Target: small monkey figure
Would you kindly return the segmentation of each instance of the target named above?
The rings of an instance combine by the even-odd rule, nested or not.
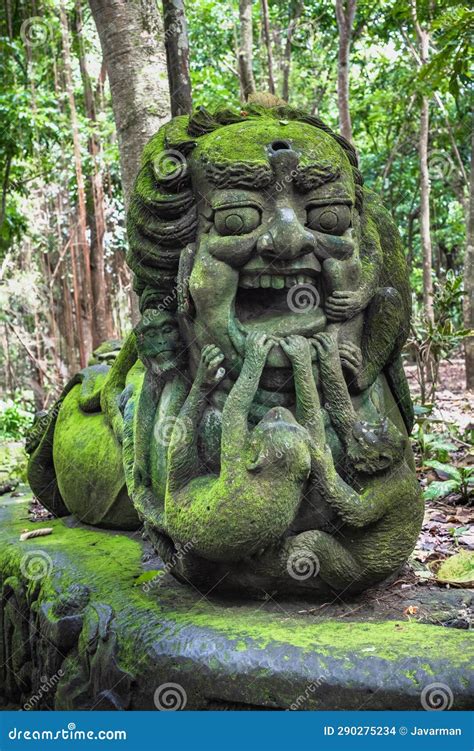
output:
[[[181,355],[179,351],[180,338],[177,319],[170,312],[148,309],[135,329],[136,343],[138,354],[146,369],[135,418],[136,422],[134,466],[134,479],[136,487],[151,485],[151,475],[149,460],[156,412],[165,383],[173,377],[181,365]]]
[[[289,527],[297,511],[310,469],[309,434],[297,422],[289,410],[278,407],[270,409],[265,416],[253,429],[249,429],[248,417],[269,352],[275,342],[264,334],[252,333],[247,336],[244,363],[240,374],[226,400],[222,415],[221,466],[219,475],[199,475],[199,462],[197,454],[197,427],[205,407],[207,394],[224,377],[223,354],[213,345],[204,347],[195,380],[178,418],[172,435],[168,456],[168,481],[165,503],[165,529],[172,539],[182,544],[193,542],[193,553],[214,561],[236,561],[251,555],[278,540]]]
[[[331,335],[324,333],[316,336],[314,342],[317,351],[323,392],[332,423],[347,453],[347,465],[355,470],[350,485],[337,473],[330,450],[326,445],[321,405],[311,369],[311,353],[309,341],[301,337],[291,337],[282,344],[293,366],[297,399],[297,418],[311,436],[311,481],[321,494],[340,516],[345,525],[333,536],[319,529],[303,532],[285,541],[281,554],[283,560],[306,551],[317,557],[320,565],[319,577],[337,591],[361,591],[367,584],[382,580],[398,569],[412,550],[421,527],[423,507],[416,477],[405,458],[406,439],[389,421],[383,420],[375,427],[359,421],[353,408],[341,367],[337,343]],[[364,490],[368,477],[371,483]]]

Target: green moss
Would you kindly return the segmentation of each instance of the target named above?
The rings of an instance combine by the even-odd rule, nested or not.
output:
[[[100,412],[87,414],[80,410],[81,385],[76,385],[65,398],[58,415],[54,433],[53,458],[59,490],[70,512],[86,523],[113,527],[136,528],[138,521],[136,513],[127,495],[123,470],[121,448],[109,426]]]
[[[74,578],[70,580],[67,566],[59,570],[53,570],[51,577],[41,582],[43,599],[54,591],[53,582],[63,589],[79,580],[92,586],[100,596],[118,610],[126,606],[141,614],[144,623],[156,616],[182,626],[191,625],[212,629],[236,640],[236,648],[241,652],[252,643],[263,649],[271,643],[277,642],[306,650],[317,649],[320,654],[362,654],[366,649],[368,658],[375,656],[388,660],[396,659],[401,654],[422,654],[427,666],[430,659],[442,654],[454,664],[462,664],[466,634],[450,630],[448,641],[444,628],[410,622],[367,623],[332,621],[312,623],[297,617],[257,612],[251,607],[229,607],[219,609],[203,601],[190,605],[190,593],[185,593],[181,602],[176,600],[176,593],[161,588],[152,591],[159,599],[155,601],[135,587],[141,564],[141,547],[138,542],[122,535],[77,528],[69,529],[60,521],[52,521],[54,531],[51,536],[3,547],[0,557],[0,566],[3,571],[20,575],[20,558],[28,550],[40,548],[55,557],[65,555],[73,564]],[[9,531],[10,543],[17,540],[25,521],[19,521],[11,525]]]
[[[290,142],[294,150],[301,154],[299,165],[303,167],[318,164],[328,165],[341,171],[341,183],[353,196],[354,188],[352,170],[348,159],[344,151],[330,135],[308,124],[295,121],[281,121],[269,116],[238,122],[216,130],[200,138],[197,146],[192,154],[192,162],[210,161],[214,163],[228,163],[234,161],[257,165],[268,165],[268,145],[273,141],[284,139]]]
[[[40,581],[28,583],[29,593],[39,590],[38,604],[58,601],[58,593],[66,593],[71,585],[84,584],[91,590],[91,603],[105,603],[113,609],[119,635],[119,667],[133,675],[145,675],[150,668],[150,656],[161,643],[175,644],[178,655],[181,642],[187,646],[193,638],[212,642],[221,636],[227,640],[227,646],[219,655],[206,656],[206,665],[218,675],[226,663],[234,660],[236,654],[249,653],[248,659],[255,659],[255,653],[268,651],[286,664],[296,659],[305,661],[305,654],[317,655],[320,674],[330,674],[335,665],[350,675],[369,677],[380,670],[395,671],[417,689],[434,673],[432,665],[447,664],[450,670],[464,670],[473,644],[465,632],[411,622],[377,622],[365,623],[336,620],[318,621],[291,614],[259,611],[254,605],[209,602],[185,587],[171,586],[167,577],[160,577],[160,584],[147,593],[146,588],[133,585],[144,580],[141,562],[142,546],[137,540],[123,535],[82,528],[70,528],[60,521],[52,521],[53,535],[20,543],[18,538],[25,525],[23,503],[14,504],[12,518],[0,533],[0,573],[3,579],[10,577],[25,581],[22,571],[22,560],[27,551],[40,550],[49,555],[52,562],[51,574]],[[77,653],[72,653],[63,667],[71,677],[78,668],[97,614],[94,607],[88,613]],[[252,675],[265,681],[274,679],[273,667],[257,667]],[[48,610],[51,623],[56,620],[54,613]],[[146,578],[155,572],[144,572]]]

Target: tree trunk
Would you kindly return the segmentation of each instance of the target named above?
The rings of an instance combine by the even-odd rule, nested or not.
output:
[[[81,351],[81,366],[84,367],[86,359],[92,351],[92,291],[90,261],[90,249],[87,234],[87,224],[85,190],[84,178],[82,168],[79,132],[73,85],[68,22],[65,8],[62,1],[59,6],[61,32],[63,52],[64,76],[69,103],[71,127],[73,140],[74,156],[78,201],[77,239],[83,267],[83,282],[81,292],[83,304],[84,323],[83,330],[83,347]]]
[[[63,263],[62,282],[62,292],[64,312],[64,335],[66,347],[68,371],[70,376],[75,371],[77,359],[74,343],[74,328],[72,304],[71,296],[69,287],[68,259]]]
[[[73,237],[71,244],[71,263],[73,290],[73,295],[77,333],[79,352],[79,359],[81,368],[86,367],[88,356],[84,344],[83,312],[81,307],[80,294],[80,288],[77,257],[75,247],[75,229],[72,221],[70,230]]]
[[[75,7],[75,16],[79,63],[84,93],[85,109],[91,127],[88,148],[92,164],[92,172],[88,179],[89,196],[87,217],[90,230],[91,241],[90,246],[90,259],[92,294],[94,307],[93,345],[94,349],[110,337],[112,332],[112,321],[108,319],[106,301],[105,261],[104,235],[105,231],[104,195],[102,177],[99,161],[101,150],[101,146],[97,130],[97,120],[95,100],[90,78],[88,72],[82,32],[83,23],[82,18],[81,0],[76,0]]]
[[[420,170],[420,236],[423,260],[423,299],[425,315],[430,321],[434,321],[432,267],[432,247],[430,231],[431,224],[430,213],[430,186],[428,162],[429,138],[429,98],[423,95],[421,101],[419,142],[418,147]],[[427,62],[429,51],[429,34],[427,30],[422,28],[418,20],[416,0],[412,0],[411,5],[413,22],[419,45],[419,56],[421,69]]]
[[[467,241],[464,268],[464,319],[465,327],[474,332],[474,117],[471,141],[471,158],[468,219],[467,226]],[[466,377],[466,385],[468,389],[474,389],[474,335],[465,339],[465,355]]]
[[[349,103],[349,79],[350,57],[350,48],[352,39],[353,25],[357,4],[357,0],[336,0],[336,16],[339,33],[338,70],[337,89],[338,101],[339,121],[341,134],[348,140],[352,141],[352,127]]]
[[[192,96],[189,66],[189,45],[186,16],[183,0],[163,0],[164,36],[165,42],[167,63],[171,108],[171,116],[190,114],[192,110]]]
[[[289,84],[291,64],[292,39],[296,25],[303,11],[304,3],[300,0],[296,1],[298,2],[290,4],[290,13],[292,13],[288,26],[282,68],[282,99],[287,102],[289,99]]]
[[[433,300],[432,259],[432,247],[430,231],[430,186],[428,166],[429,120],[429,102],[427,97],[423,97],[421,106],[419,142],[418,146],[420,167],[420,236],[423,258],[423,298],[425,313],[430,320],[434,321]]]
[[[90,5],[99,36],[110,85],[113,109],[119,145],[122,181],[126,209],[140,163],[142,151],[147,142],[169,116],[169,90],[166,68],[166,58],[162,20],[154,0],[142,0],[138,2],[123,0],[89,0]]]
[[[267,56],[268,82],[269,93],[273,95],[276,93],[273,66],[273,57],[272,53],[270,29],[269,18],[268,0],[261,0],[262,18],[263,32]]]
[[[240,38],[238,53],[238,62],[242,96],[245,102],[251,94],[255,93],[256,89],[253,71],[253,39],[252,16],[252,0],[239,0]]]

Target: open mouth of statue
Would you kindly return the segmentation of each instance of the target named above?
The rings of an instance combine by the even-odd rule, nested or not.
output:
[[[321,265],[313,253],[291,261],[277,261],[269,262],[260,257],[253,259],[241,270],[235,300],[235,321],[238,332],[237,336],[232,337],[239,353],[243,354],[245,336],[254,331],[281,338],[296,334],[309,337],[325,329],[326,320],[321,304],[322,298]],[[270,352],[268,364],[275,367],[288,366],[288,361],[280,347],[275,347]]]

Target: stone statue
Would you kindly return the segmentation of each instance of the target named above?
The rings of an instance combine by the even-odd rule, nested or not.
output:
[[[408,438],[414,415],[400,356],[408,331],[411,299],[407,271],[398,231],[376,195],[364,188],[354,147],[318,119],[282,104],[271,108],[252,103],[245,112],[198,110],[192,117],[178,116],[160,129],[145,149],[130,206],[128,262],[133,272],[142,318],[113,361],[96,359],[67,385],[53,411],[33,427],[30,445],[29,481],[42,502],[56,514],[72,513],[85,523],[131,530],[143,524],[157,551],[181,581],[245,594],[358,592],[393,575],[410,555],[421,527],[423,509]]]

